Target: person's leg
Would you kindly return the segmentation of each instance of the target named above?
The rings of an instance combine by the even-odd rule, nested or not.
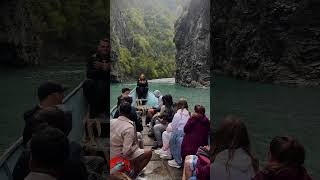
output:
[[[185,160],[183,174],[182,180],[187,180],[191,177],[192,177],[193,172],[193,168],[191,168],[195,165],[193,165],[194,161],[193,158],[194,160],[193,156],[195,155],[188,155]]]
[[[169,147],[169,143],[171,135],[171,132],[164,131],[162,134],[163,148],[161,148],[165,151],[170,151]]]
[[[140,132],[137,132],[137,135],[139,148],[144,149],[144,145],[143,136]]]
[[[175,131],[177,132],[173,132],[169,142],[169,147],[172,155],[177,164],[181,166],[183,163],[181,155],[181,146],[183,138],[183,131]]]
[[[165,130],[167,126],[163,124],[160,123],[160,124],[155,125],[153,128],[156,142],[157,142],[158,147],[162,147],[163,143],[162,142],[162,134]]]
[[[141,99],[141,87],[137,87],[136,89],[137,99]]]
[[[141,171],[145,168],[151,159],[152,155],[152,151],[150,150],[144,150],[144,154],[143,154],[136,158],[131,161],[131,163],[133,167],[135,174],[135,176],[138,176]]]

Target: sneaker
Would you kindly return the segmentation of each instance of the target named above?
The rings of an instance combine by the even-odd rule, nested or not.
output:
[[[168,165],[175,168],[181,168],[181,166],[177,164],[177,163],[174,159],[169,161],[168,160]]]
[[[155,150],[154,153],[158,155],[160,155],[164,152],[163,151],[162,149],[157,149],[159,150]]]
[[[170,154],[162,154],[161,153],[160,158],[166,160],[171,160],[172,159],[172,155]]]

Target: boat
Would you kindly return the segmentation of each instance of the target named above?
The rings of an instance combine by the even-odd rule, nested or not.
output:
[[[129,94],[129,96],[133,98],[132,106],[138,109],[142,109],[141,110],[145,109],[145,110],[151,107],[155,107],[158,101],[158,100],[155,96],[151,91],[148,91],[147,99],[137,99],[136,88],[134,88]],[[110,111],[110,119],[112,119],[117,109],[117,108],[116,104]]]
[[[72,112],[72,121],[73,127],[68,137],[70,140],[81,143],[83,139],[84,131],[84,127],[83,120],[87,118],[88,110],[88,104],[83,94],[83,90],[82,86],[84,82],[83,80],[77,87],[64,98],[63,102],[65,110]],[[17,161],[24,149],[22,142],[22,136],[17,141],[12,144],[2,155],[0,158],[0,180],[13,180],[12,173]],[[146,168],[145,175],[150,180],[174,179],[177,177],[182,177],[182,171],[170,167],[162,160],[157,155],[153,154],[153,157]],[[145,120],[147,109],[156,105],[158,100],[151,91],[148,92],[147,99],[137,99],[136,93],[136,89],[133,89],[129,94],[133,99],[132,106],[136,107],[138,115],[142,117],[144,128],[143,136],[144,138],[144,146],[147,148],[151,148],[153,140],[148,137],[146,132],[148,131],[149,127],[146,127]],[[110,111],[110,118],[112,118],[117,109],[116,104]],[[104,138],[103,141],[107,141]]]
[[[88,105],[83,95],[83,91],[82,86],[84,81],[82,81],[77,87],[64,98],[63,103],[65,109],[72,112],[72,119],[73,127],[68,137],[71,141],[81,142],[84,131],[83,123],[82,123],[88,112]],[[22,142],[22,136],[17,141],[12,144],[2,155],[0,158],[0,180],[13,180],[12,173],[18,159],[22,153],[24,149]]]

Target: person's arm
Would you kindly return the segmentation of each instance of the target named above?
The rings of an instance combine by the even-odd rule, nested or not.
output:
[[[116,110],[116,111],[113,117],[115,119],[119,117],[119,110]]]
[[[186,133],[190,133],[192,129],[192,127],[194,123],[194,119],[191,117],[190,117],[187,122],[185,126],[184,127],[184,132]]]
[[[138,133],[139,132],[143,131],[143,126],[141,122],[142,121],[139,121],[137,114],[135,109],[133,109],[133,123],[134,121],[136,125],[136,129]]]
[[[135,141],[135,137],[134,132],[135,134],[134,127],[133,125],[132,127],[131,127],[127,129],[123,132],[123,139],[124,137],[123,146],[122,153],[123,157],[127,158],[128,157],[135,152],[132,150],[133,142]]]
[[[171,124],[172,131],[173,131],[177,130],[179,121],[180,120],[180,116],[179,113],[176,113],[174,116],[172,121]]]

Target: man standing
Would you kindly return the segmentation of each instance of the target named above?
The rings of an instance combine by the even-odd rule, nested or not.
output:
[[[88,59],[87,64],[87,76],[88,80],[84,84],[84,94],[88,100],[90,112],[90,118],[95,118],[101,115],[105,114],[108,106],[108,99],[110,92],[109,82],[111,65],[110,60],[110,42],[107,38],[103,40],[101,40],[97,49],[97,53],[93,55]]]

